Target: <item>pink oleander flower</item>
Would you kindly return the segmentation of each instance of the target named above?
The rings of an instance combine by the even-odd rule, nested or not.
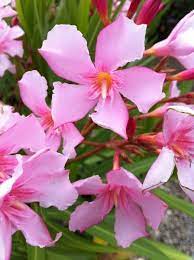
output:
[[[19,164],[11,178],[3,182],[0,186],[0,242],[1,240],[0,246],[1,260],[9,260],[11,251],[11,236],[18,230],[22,232],[28,244],[41,247],[51,246],[60,238],[61,234],[58,234],[54,242],[53,241],[46,226],[43,221],[26,203],[39,202],[41,206],[46,207],[55,206],[60,210],[64,210],[75,202],[77,198],[77,191],[70,182],[68,171],[64,171],[64,163],[65,161],[64,156],[55,152],[48,151],[48,152],[39,153],[29,158],[29,157],[22,159],[22,156],[18,156]]]
[[[83,138],[77,128],[71,123],[65,123],[67,122],[62,123],[62,118],[60,126],[56,125],[56,116],[58,119],[57,109],[55,109],[56,102],[51,102],[51,110],[47,105],[45,100],[47,95],[47,88],[48,88],[47,84],[46,79],[39,74],[38,71],[29,71],[24,74],[22,78],[19,82],[20,92],[21,97],[25,105],[38,117],[43,128],[46,134],[46,146],[53,150],[57,151],[60,146],[62,139],[63,141],[63,152],[67,159],[75,157],[76,153],[75,152],[75,148],[83,139]],[[69,109],[64,102],[65,107],[63,109],[69,110]],[[60,117],[62,111],[58,111]],[[55,114],[52,112],[55,111]]]
[[[1,22],[0,20],[0,76],[1,78],[4,74],[6,70],[8,70],[13,73],[15,73],[15,69],[14,65],[10,62],[9,56],[12,57],[16,56],[21,57],[23,56],[23,52],[22,41],[16,40],[17,38],[21,37],[24,33],[22,29],[18,26],[16,26],[10,27],[10,26],[6,24],[6,22],[2,20]]]
[[[152,48],[147,50],[145,53],[152,54],[154,54],[158,56],[170,56],[174,57],[180,61],[186,68],[193,68],[194,66],[194,28],[194,11],[192,11],[184,17],[176,26],[168,37],[168,38],[162,41],[155,44]]]
[[[35,152],[45,148],[45,135],[43,130],[37,119],[33,115],[27,116],[29,117],[24,117],[17,115],[18,116],[17,120],[13,119],[16,122],[10,121],[11,124],[9,128],[4,128],[2,133],[0,135],[0,183],[9,178],[13,173],[15,169],[18,165],[18,162],[16,153],[22,149],[28,149],[32,152]]]
[[[144,45],[146,25],[136,25],[133,21],[122,15],[120,15],[114,22],[103,29],[98,36],[96,49],[95,62],[95,66],[91,61],[87,47],[86,41],[74,25],[56,25],[48,34],[47,40],[44,41],[42,47],[39,51],[56,74],[65,79],[79,84],[54,83],[53,107],[54,105],[53,114],[55,118],[56,126],[68,122],[76,121],[84,117],[91,109],[95,107],[95,112],[91,114],[92,120],[97,124],[105,128],[110,129],[127,139],[126,130],[129,116],[127,108],[121,97],[121,94],[136,104],[140,112],[146,112],[157,102],[165,96],[162,92],[163,85],[165,78],[165,74],[155,72],[148,68],[137,66],[131,68],[120,70],[115,70],[129,62],[142,58],[144,51]]]
[[[161,151],[159,156],[150,169],[147,175],[143,184],[143,189],[151,189],[156,187],[168,181],[173,172],[175,166],[176,164],[179,182],[181,187],[191,199],[194,202],[194,111],[192,107],[188,106],[178,106],[172,105],[164,117],[163,132],[158,134],[158,138],[160,139],[161,147]]]
[[[11,0],[1,0],[0,3],[0,20],[4,18],[15,16],[17,13],[16,11],[11,8],[14,7],[14,2]]]
[[[150,193],[151,192],[142,193],[142,185],[136,177],[131,173],[122,168],[110,171],[107,175],[107,184],[103,184],[99,176],[93,176],[80,181],[75,182],[74,185],[80,195],[95,195],[96,199],[91,202],[85,202],[81,205],[77,207],[70,217],[69,227],[72,232],[78,230],[81,232],[88,228],[101,222],[110,211],[115,207],[115,234],[118,245],[124,247],[128,247],[134,240],[147,235],[146,228],[146,223],[150,225],[155,229],[157,229],[166,211],[167,205],[158,198]]]

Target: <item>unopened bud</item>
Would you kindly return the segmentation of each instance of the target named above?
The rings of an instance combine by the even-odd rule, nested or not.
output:
[[[131,0],[130,6],[128,10],[127,15],[128,18],[132,18],[135,13],[136,12],[139,5],[141,1],[142,0]]]
[[[167,77],[167,80],[172,81],[174,80],[179,81],[190,80],[194,80],[194,69],[190,69],[183,71],[177,74],[170,76]]]
[[[108,5],[107,0],[93,0],[92,2],[93,4],[96,8],[102,21],[105,26],[109,24],[110,22],[109,18],[108,17]]]
[[[127,133],[128,139],[130,139],[134,136],[136,129],[136,120],[134,118],[130,117],[129,118],[127,126]]]
[[[140,25],[141,24],[150,24],[157,14],[164,8],[164,4],[160,1],[162,0],[147,0],[143,5],[140,11],[135,20],[136,24]]]

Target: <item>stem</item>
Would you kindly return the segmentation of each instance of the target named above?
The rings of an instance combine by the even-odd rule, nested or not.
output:
[[[166,57],[163,57],[155,67],[154,69],[156,72],[160,72],[166,63],[168,58],[168,56],[164,56]]]
[[[96,124],[92,122],[93,123],[89,124],[86,128],[85,126],[81,132],[82,136],[86,137],[86,136],[90,134],[90,133],[96,126]]]
[[[103,147],[101,146],[99,147],[98,147],[92,150],[80,155],[81,156],[78,156],[75,158],[68,161],[67,164],[69,164],[73,162],[79,161],[87,158],[99,152],[104,149],[104,145]]]

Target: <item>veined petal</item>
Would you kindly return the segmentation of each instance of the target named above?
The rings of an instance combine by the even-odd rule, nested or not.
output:
[[[154,71],[145,67],[132,67],[132,68],[121,70],[116,71],[115,74],[118,77],[120,88],[119,90],[121,94],[136,104],[140,112],[146,113],[152,106],[162,99],[165,95],[162,91],[165,78],[166,75],[163,73],[157,73]],[[146,93],[146,95],[142,95],[142,93]]]
[[[173,172],[175,164],[174,153],[166,147],[163,147],[160,154],[158,157],[151,167],[147,174],[143,184],[143,189],[147,190],[148,189],[157,188],[155,187],[159,186],[168,181]]]
[[[119,198],[118,206],[116,207],[115,226],[115,234],[118,245],[123,247],[125,248],[129,246],[132,242],[141,237],[147,236],[147,234],[145,228],[146,225],[145,220],[141,211],[136,204],[131,201],[128,200],[124,206],[120,199]]]
[[[72,231],[80,230],[78,231],[82,232],[88,228],[101,222],[108,213],[109,213],[113,206],[112,202],[107,200],[106,197],[102,196],[91,202],[85,202],[81,205],[76,208],[75,210],[71,215],[69,223],[69,229]]]
[[[43,57],[48,63],[54,72],[59,76],[65,79],[78,83],[83,84],[89,80],[87,78],[91,73],[95,73],[95,69],[93,64],[90,58],[86,40],[84,38],[74,25],[56,25],[48,34],[47,39],[43,43],[42,47],[39,51]]]
[[[71,205],[76,201],[78,195],[76,190],[70,182],[69,177],[69,172],[64,170],[65,159],[64,156],[55,152],[49,151],[47,152],[40,153],[33,156],[23,164],[24,172],[15,185],[15,189],[19,189],[22,194],[21,200],[28,203],[31,202],[40,202],[40,206],[46,207],[55,206],[60,210],[64,210]]]
[[[123,66],[128,62],[133,61],[137,59],[141,59],[143,57],[143,53],[145,48],[144,45],[146,29],[146,25],[136,25],[134,22],[123,15],[120,15],[115,21],[103,29],[99,34],[97,41],[96,51],[95,64],[98,70],[113,71],[119,67]]]
[[[88,92],[89,88],[86,86],[76,85],[64,83],[62,83],[58,82],[54,83],[54,92],[52,100],[52,115],[55,125],[55,126],[59,126],[69,122],[73,122],[81,119],[94,107],[97,102],[97,100],[95,100],[89,99],[89,95]]]
[[[68,159],[74,158],[76,155],[75,147],[80,144],[83,140],[84,139],[80,132],[79,131],[74,125],[75,124],[69,123],[67,123],[62,126],[63,148],[63,152],[64,156]]]
[[[45,148],[45,136],[44,132],[37,119],[32,115],[28,116],[20,119],[14,126],[10,128],[0,136],[0,153],[8,154],[17,152],[21,149],[29,149],[32,151],[37,151],[41,149]]]
[[[179,181],[182,187],[184,187],[191,190],[194,190],[194,161],[185,160],[181,159],[183,160],[178,160],[176,161],[176,165],[178,170],[177,172]]]
[[[25,73],[20,81],[18,82],[20,90],[20,93],[22,100],[27,107],[35,114],[40,116],[46,114],[44,113],[49,113],[50,110],[47,105],[45,101],[45,99],[47,95],[47,88],[48,88],[47,84],[46,79],[39,74],[39,72],[34,70],[35,71],[30,71]]]
[[[94,122],[102,127],[109,129],[115,132],[124,138],[127,139],[126,129],[129,117],[127,108],[124,103],[124,102],[121,97],[120,94],[115,91],[112,97],[108,96],[104,99],[101,98],[95,109],[96,112],[91,115],[91,117]]]
[[[60,234],[59,233],[54,241],[53,241],[46,226],[43,221],[31,208],[24,204],[20,202],[20,207],[19,209],[12,207],[11,207],[7,213],[9,218],[9,219],[14,227],[18,230],[22,231],[26,239],[27,243],[33,246],[45,247],[46,246],[51,246],[60,238]]]
[[[75,187],[79,194],[80,195],[96,195],[106,187],[106,184],[103,184],[101,179],[100,177],[96,175],[97,176],[92,176],[88,178],[77,181],[73,183],[74,187]]]

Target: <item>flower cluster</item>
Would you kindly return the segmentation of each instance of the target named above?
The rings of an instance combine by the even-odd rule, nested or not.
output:
[[[134,240],[147,235],[147,225],[156,230],[165,214],[167,205],[149,191],[168,181],[176,165],[180,186],[194,202],[194,108],[192,104],[186,104],[182,101],[176,80],[192,79],[191,72],[170,76],[159,68],[155,69],[136,65],[132,67],[131,62],[142,59],[144,55],[171,56],[175,57],[179,60],[188,68],[192,67],[192,58],[194,54],[193,27],[194,19],[193,12],[187,15],[176,27],[168,38],[145,51],[145,38],[147,25],[161,9],[161,1],[148,1],[136,15],[137,8],[140,1],[132,1],[128,13],[131,17],[127,17],[123,12],[111,23],[109,19],[106,5],[100,6],[100,1],[93,1],[93,5],[98,5],[98,12],[102,9],[101,17],[106,25],[99,33],[97,40],[94,63],[90,57],[86,41],[75,25],[55,25],[48,34],[41,47],[38,51],[58,77],[62,78],[60,82],[54,82],[51,103],[50,107],[46,101],[48,85],[46,80],[37,70],[27,71],[18,82],[21,100],[32,113],[25,116],[13,111],[12,107],[0,104],[0,155],[1,159],[0,168],[0,259],[8,260],[11,253],[11,237],[17,230],[21,230],[28,244],[41,247],[51,246],[60,238],[61,234],[57,234],[55,240],[52,239],[46,226],[40,216],[30,207],[30,203],[37,202],[44,208],[53,206],[62,211],[73,205],[79,196],[96,196],[95,200],[78,205],[70,217],[69,230],[82,232],[88,228],[99,223],[115,208],[115,236],[119,246],[128,247]],[[113,161],[113,169],[108,172],[105,179],[91,173],[91,177],[71,182],[69,178],[70,172],[64,168],[68,160],[76,159],[76,153],[75,148],[84,141],[85,131],[80,131],[74,124],[89,114],[89,124],[94,124],[114,132],[117,137],[104,144],[100,143],[93,144],[100,148],[108,147],[116,152]],[[129,143],[134,138],[134,144],[154,150],[160,154],[148,172],[143,184],[130,172],[120,166],[120,159],[125,157],[124,149],[136,149]],[[19,56],[23,55],[22,43],[16,39],[24,33],[19,26],[10,27],[5,21],[0,20],[0,75],[2,76],[7,69],[11,71],[14,69],[9,57]],[[141,120],[149,117],[159,117],[163,119],[163,129],[156,133],[145,133],[134,137],[136,124],[135,119]],[[11,16],[16,14],[7,4],[12,1],[0,1],[0,17]],[[165,104],[161,102],[165,98],[164,84],[170,80],[170,96]],[[141,114],[135,118],[129,115],[130,107],[135,107]],[[194,98],[186,95],[182,97],[187,101]],[[149,111],[155,104],[160,104],[153,111]],[[127,104],[127,100],[131,101],[134,105]]]

